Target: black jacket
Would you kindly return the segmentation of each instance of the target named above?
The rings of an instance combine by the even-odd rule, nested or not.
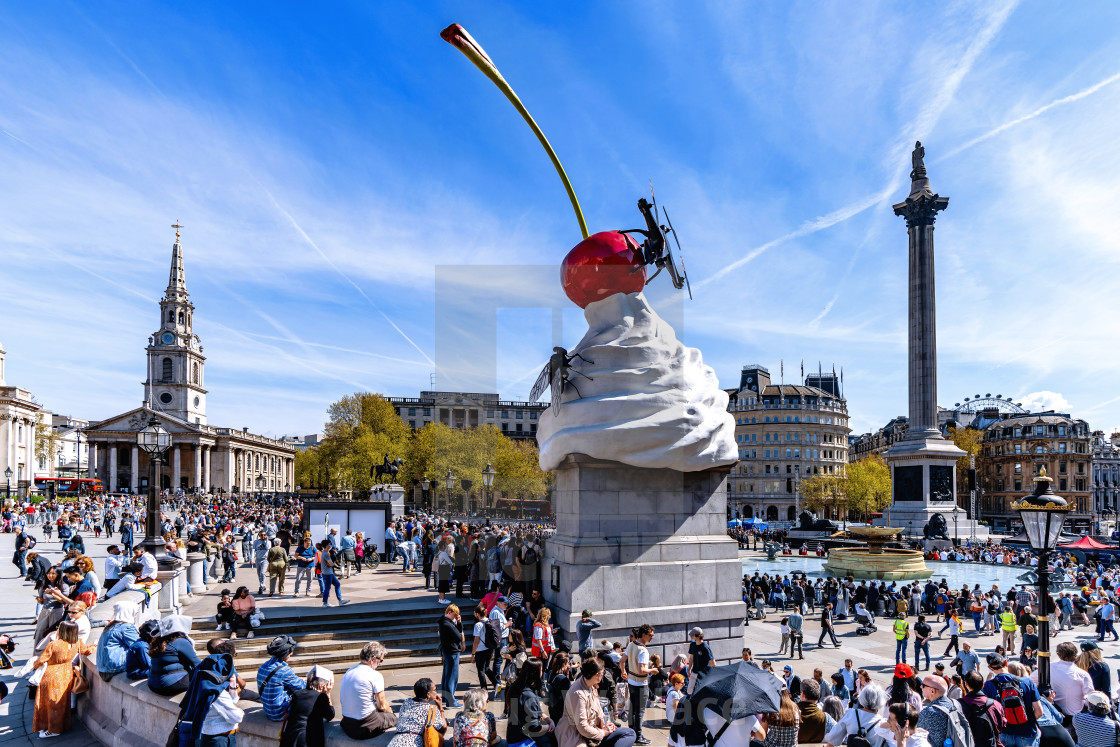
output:
[[[327,695],[316,690],[303,689],[293,692],[286,721],[280,740],[281,747],[321,747],[325,744],[324,731],[325,723],[334,719],[335,711],[329,702]]]
[[[445,615],[440,618],[439,625],[440,646],[443,653],[447,654],[460,653],[463,649],[463,628],[461,622],[456,623]]]
[[[510,708],[506,736],[507,744],[516,744],[542,735],[547,733],[547,727],[544,723],[545,715],[540,697],[527,686],[516,700],[510,698]]]

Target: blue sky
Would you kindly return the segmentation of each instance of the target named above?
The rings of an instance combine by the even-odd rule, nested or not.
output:
[[[759,361],[792,381],[800,365],[843,368],[854,430],[862,433],[906,411],[906,228],[889,207],[904,198],[912,142],[924,141],[932,187],[952,200],[936,225],[940,403],[991,392],[1041,406],[1058,405],[1104,430],[1120,424],[1118,317],[1120,242],[1120,5],[1113,3],[653,3],[85,4],[10,4],[0,18],[0,337],[8,352],[8,381],[31,389],[47,409],[98,420],[140,404],[146,337],[156,330],[176,218],[182,222],[187,278],[207,359],[210,422],[276,435],[317,431],[328,403],[360,388],[408,397],[431,386],[495,390],[523,399],[552,344],[552,313],[542,306],[558,292],[557,264],[580,237],[561,185],[531,133],[498,91],[438,34],[450,22],[462,23],[490,54],[548,134],[574,182],[592,231],[634,226],[651,177],[680,232],[696,299],[682,303],[659,277],[650,294],[729,387],[737,384],[741,365]],[[496,345],[471,338],[480,300],[497,307]],[[436,318],[465,320],[443,330],[468,341],[463,357],[437,351]],[[562,341],[573,345],[586,330],[580,311],[570,304],[563,313]]]

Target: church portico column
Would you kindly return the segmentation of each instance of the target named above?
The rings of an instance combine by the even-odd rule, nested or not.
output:
[[[202,444],[193,444],[194,460],[194,465],[191,483],[191,487],[201,489],[202,483]]]
[[[108,447],[109,455],[109,472],[108,479],[110,492],[117,492],[118,488],[118,448],[116,444],[112,444]]]
[[[173,445],[172,465],[171,488],[173,492],[180,488],[181,480],[181,446]]]
[[[138,445],[134,445],[131,449],[130,476],[130,489],[133,495],[138,494],[139,488],[139,449]]]
[[[209,492],[209,488],[212,479],[211,472],[211,453],[212,447],[203,445],[201,453],[201,473],[199,487],[203,493]]]
[[[96,444],[91,443],[87,443],[88,454],[87,455],[87,475],[89,479],[95,479],[98,477],[97,472],[98,459],[97,458],[97,449]],[[80,445],[79,447],[79,454],[78,461],[80,477]]]

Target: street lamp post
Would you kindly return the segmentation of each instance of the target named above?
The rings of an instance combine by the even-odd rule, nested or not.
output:
[[[450,468],[449,467],[445,480],[445,486],[447,490],[447,506],[449,512],[452,507],[452,493],[455,483],[455,478]]]
[[[162,537],[159,492],[159,481],[164,454],[171,448],[172,437],[161,425],[158,419],[153,416],[146,427],[137,433],[137,445],[149,455],[150,466],[145,529],[146,536],[142,542],[143,547],[156,558],[159,568],[163,570],[172,570],[178,567],[180,561],[166,554],[166,545]]]
[[[1012,504],[1012,509],[1019,511],[1024,530],[1032,547],[1038,554],[1039,634],[1038,655],[1038,685],[1040,689],[1050,685],[1049,621],[1052,608],[1049,593],[1049,571],[1048,566],[1050,553],[1057,546],[1067,513],[1073,510],[1074,506],[1051,491],[1052,478],[1047,477],[1044,466],[1035,480],[1035,492]]]
[[[426,476],[421,480],[422,496],[422,502],[425,508],[429,507],[428,502],[429,497],[428,492],[431,484],[430,480]]]
[[[11,477],[13,472],[10,466],[5,468],[4,474],[6,479],[6,499],[9,503],[11,499],[10,485]]]
[[[492,507],[492,488],[497,471],[493,469],[490,463],[487,463],[486,468],[482,471],[483,483],[485,491],[484,498],[485,505],[484,509]]]

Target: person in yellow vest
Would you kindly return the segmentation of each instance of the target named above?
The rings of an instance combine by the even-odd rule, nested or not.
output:
[[[906,659],[909,635],[909,623],[906,621],[904,613],[900,613],[893,624],[893,628],[896,639],[896,663],[906,663]]]
[[[1001,614],[1000,618],[1003,646],[1008,655],[1012,655],[1016,653],[1015,648],[1015,640],[1017,629],[1017,624],[1015,615],[1008,606]]]

